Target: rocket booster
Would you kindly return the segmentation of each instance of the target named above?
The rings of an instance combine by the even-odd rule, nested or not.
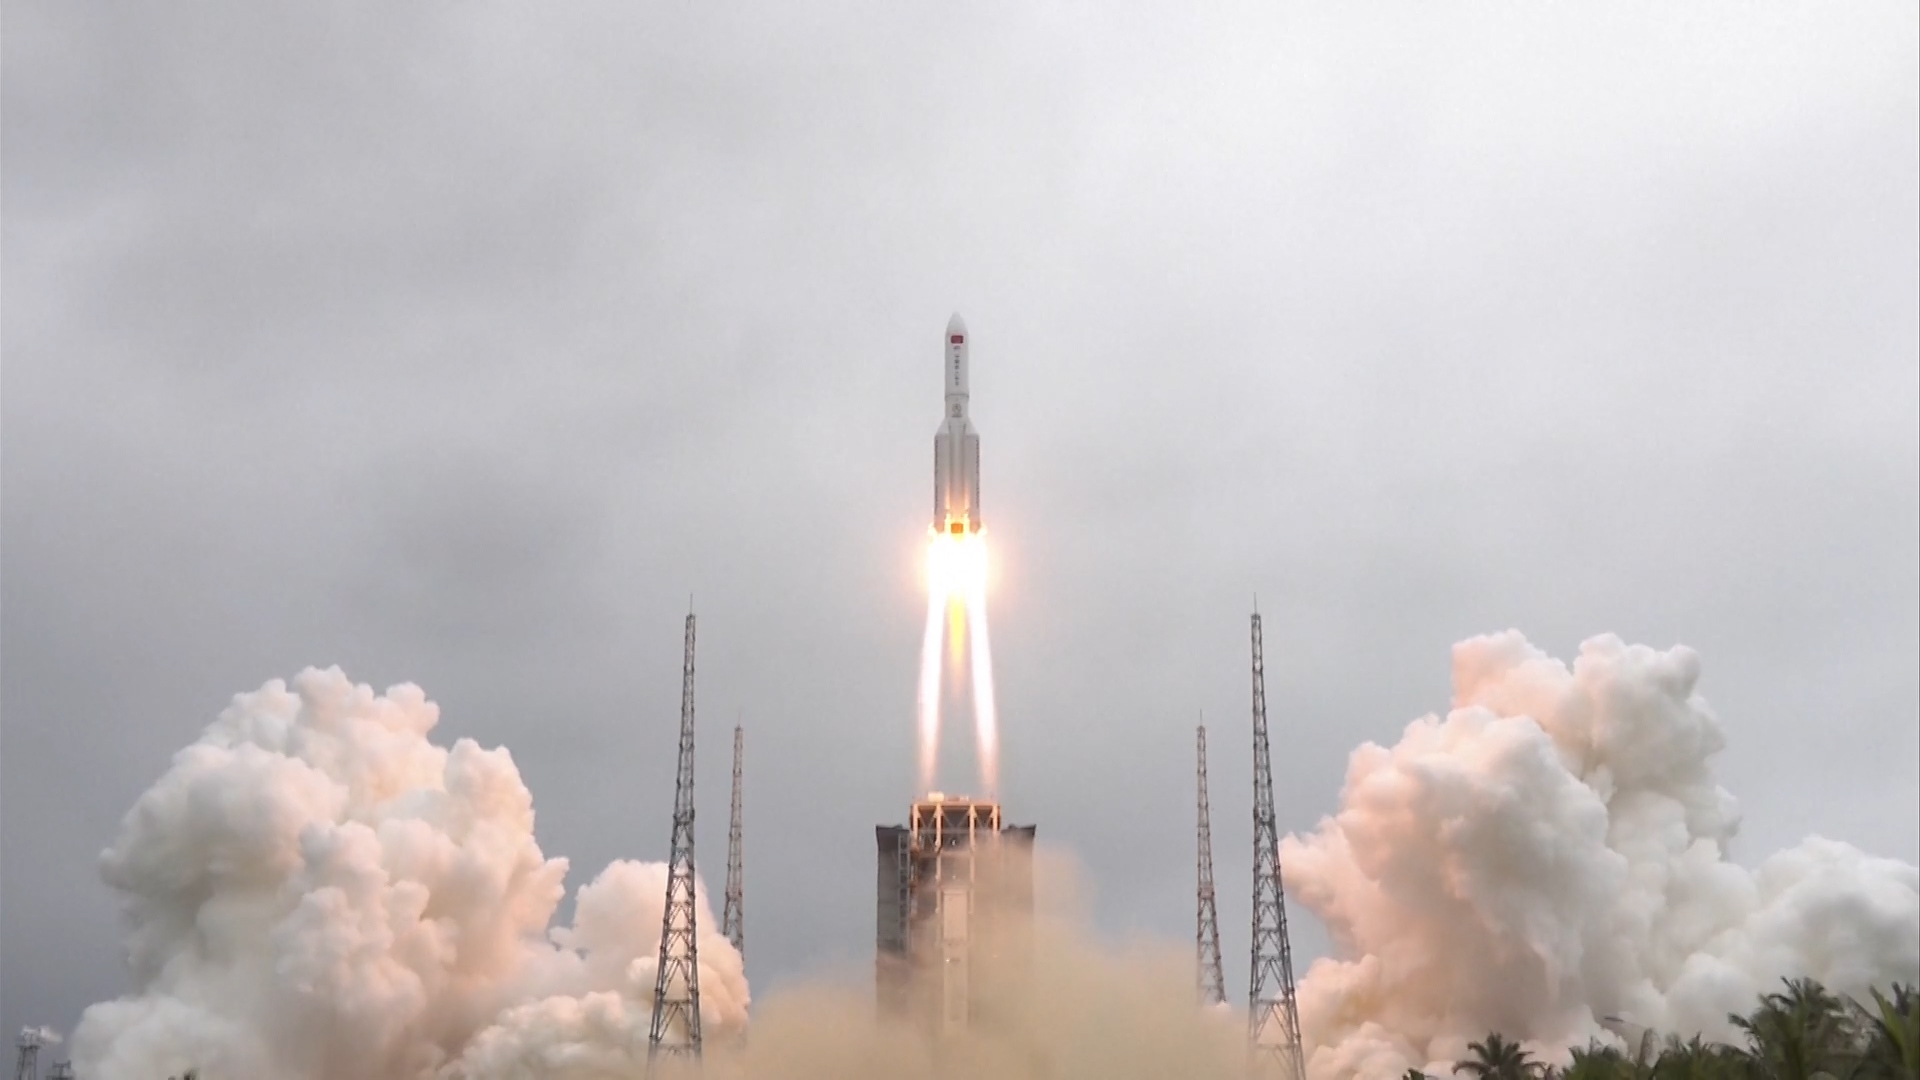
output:
[[[944,354],[945,414],[935,438],[934,531],[960,536],[980,531],[980,484],[979,439],[969,419],[969,347],[965,325],[956,312],[946,328]]]

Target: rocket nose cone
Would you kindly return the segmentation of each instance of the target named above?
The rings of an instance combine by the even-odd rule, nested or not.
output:
[[[964,335],[966,332],[966,327],[960,315],[956,312],[951,317],[947,327],[947,332],[949,336],[956,335]]]

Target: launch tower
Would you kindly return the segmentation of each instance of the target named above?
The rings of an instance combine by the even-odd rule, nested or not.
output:
[[[1036,826],[1004,825],[998,802],[935,793],[912,804],[908,824],[876,826],[878,863],[876,989],[882,1015],[927,1026],[939,1038],[955,1036],[976,1025],[991,1024],[1026,969],[1032,902],[1032,847]]]

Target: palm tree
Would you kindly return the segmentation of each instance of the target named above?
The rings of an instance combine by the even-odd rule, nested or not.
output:
[[[1739,1063],[1737,1053],[1727,1046],[1703,1041],[1698,1034],[1683,1043],[1675,1036],[1670,1036],[1664,1049],[1654,1063],[1650,1075],[1653,1080],[1733,1080],[1742,1074],[1735,1070]]]
[[[1654,1034],[1646,1031],[1631,1049],[1592,1041],[1571,1051],[1571,1063],[1562,1070],[1529,1060],[1525,1051],[1497,1033],[1469,1046],[1474,1056],[1455,1065],[1455,1073],[1470,1073],[1475,1080],[1849,1080],[1920,1080],[1920,988],[1895,983],[1888,994],[1871,989],[1871,1005],[1838,997],[1812,979],[1788,979],[1780,991],[1762,995],[1752,1013],[1728,1017],[1744,1036],[1743,1048],[1707,1041],[1697,1034],[1684,1042],[1670,1035],[1656,1055]],[[1411,1070],[1400,1080],[1417,1080],[1417,1070]]]
[[[1630,1075],[1630,1064],[1620,1049],[1594,1040],[1584,1048],[1574,1048],[1571,1052],[1572,1059],[1567,1068],[1558,1074],[1560,1080],[1622,1080]]]
[[[1858,1002],[1850,1002],[1855,1014],[1856,1026],[1864,1038],[1864,1044],[1850,1076],[1859,1080],[1920,1080],[1920,995],[1914,987],[1895,984],[1891,1000],[1875,988],[1870,991],[1876,1008],[1870,1010]]]
[[[1763,995],[1759,1007],[1748,1016],[1729,1015],[1729,1019],[1746,1037],[1747,1045],[1743,1057],[1747,1072],[1769,1080],[1814,1080],[1847,1076],[1851,1060],[1856,1057],[1856,1035],[1843,1002],[1812,979],[1783,979],[1787,991]]]
[[[1534,1061],[1518,1043],[1511,1042],[1495,1031],[1482,1042],[1470,1043],[1468,1049],[1475,1057],[1456,1063],[1453,1068],[1454,1073],[1466,1072],[1478,1080],[1538,1080],[1547,1074],[1547,1065]]]

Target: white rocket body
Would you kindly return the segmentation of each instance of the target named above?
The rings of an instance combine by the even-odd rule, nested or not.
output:
[[[980,482],[979,439],[969,420],[969,347],[966,328],[958,313],[954,315],[946,328],[944,352],[945,416],[935,439],[935,495],[932,528],[953,535],[964,535],[980,531]]]

